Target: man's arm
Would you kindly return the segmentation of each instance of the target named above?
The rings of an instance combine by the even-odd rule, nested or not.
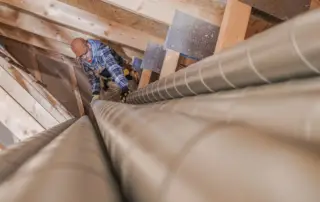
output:
[[[100,95],[100,89],[101,91],[100,83],[100,79],[93,74],[94,73],[87,72],[85,66],[81,61],[81,60],[78,59],[77,61],[82,68],[85,74],[87,75],[89,82],[91,86],[91,92],[93,96],[96,95]]]
[[[100,95],[100,89],[101,91],[100,84],[100,79],[94,75],[88,74],[89,81],[91,85],[91,89],[92,95]]]
[[[128,81],[125,77],[123,73],[122,67],[117,63],[113,56],[108,48],[105,48],[103,51],[103,61],[104,65],[107,69],[111,75],[116,84],[120,87],[123,92],[127,92],[128,90]]]

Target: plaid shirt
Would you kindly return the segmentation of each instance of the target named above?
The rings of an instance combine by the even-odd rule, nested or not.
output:
[[[118,56],[116,57],[113,50],[99,41],[95,40],[88,40],[88,43],[90,43],[93,56],[92,63],[85,61],[81,60],[79,61],[84,70],[88,77],[91,85],[91,90],[93,94],[100,93],[101,88],[100,85],[100,73],[105,69],[107,69],[111,76],[113,81],[122,89],[128,88],[128,81],[124,76],[122,68],[119,64],[120,63],[119,59],[124,60]]]

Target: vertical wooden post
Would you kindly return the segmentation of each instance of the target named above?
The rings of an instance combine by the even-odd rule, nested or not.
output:
[[[166,52],[165,58],[163,64],[160,75],[160,79],[161,79],[173,73],[175,73],[179,62],[180,54],[180,53],[173,50],[167,49]]]
[[[319,8],[320,6],[320,1],[318,0],[312,0],[310,6],[311,11],[313,9]]]
[[[149,84],[151,79],[152,74],[152,70],[147,69],[143,69],[140,79],[140,80],[139,84],[138,89],[143,88]]]
[[[79,111],[80,116],[81,116],[85,115],[83,102],[82,99],[78,85],[78,84],[75,71],[75,66],[69,64],[70,75],[71,81],[72,89],[74,93],[76,98]]]
[[[231,47],[244,40],[245,38],[246,33],[251,13],[251,8],[250,6],[243,3],[238,0],[228,0],[223,19],[221,26],[219,35],[215,51],[216,53],[221,51],[223,49]]]

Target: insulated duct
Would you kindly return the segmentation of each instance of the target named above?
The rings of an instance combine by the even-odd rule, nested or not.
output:
[[[93,110],[113,163],[121,182],[123,191],[132,201],[143,202],[195,202],[219,201],[230,202],[255,202],[259,201],[268,202],[281,202],[285,201],[296,202],[318,202],[320,198],[319,188],[320,184],[320,177],[319,173],[320,163],[319,154],[303,147],[299,147],[289,141],[275,138],[265,131],[240,123],[227,124],[222,122],[218,122],[213,119],[200,118],[195,115],[188,115],[170,110],[164,111],[151,105],[143,107],[103,101],[95,101],[93,105]],[[192,109],[191,105],[184,110]]]
[[[76,120],[71,120],[67,121],[56,126],[50,129],[40,133],[36,136],[29,138],[22,142],[16,144],[5,150],[0,152],[0,183],[4,181],[4,179],[14,172],[29,158],[37,153],[40,149],[44,147],[49,143],[62,132],[72,124]]]
[[[144,88],[132,93],[128,98],[128,103],[133,104],[141,104],[182,97],[214,92],[224,90],[241,88],[249,86],[275,83],[284,81],[295,78],[318,76],[320,72],[320,59],[319,55],[320,51],[320,10],[314,10],[261,33],[243,42],[237,46],[207,58],[186,68],[149,85]]]
[[[238,123],[264,131],[277,136],[284,137],[313,144],[318,148],[320,144],[320,78],[315,78],[292,81],[257,87],[252,87],[243,89],[212,94],[178,99],[146,105],[138,105],[141,107],[151,107],[155,110],[170,113],[174,112],[197,118],[204,119],[214,122],[229,124],[234,124]]]
[[[82,117],[36,154],[27,161],[15,172],[8,178],[0,184],[0,201],[7,202],[84,202],[90,201],[101,202],[117,202],[121,201],[119,194],[118,189],[110,172],[99,144],[93,127],[87,117]]]

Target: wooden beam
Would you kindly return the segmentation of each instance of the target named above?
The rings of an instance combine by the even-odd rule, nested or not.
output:
[[[60,123],[42,106],[21,86],[19,84],[1,65],[0,68],[0,86],[12,97],[36,120],[46,129],[48,129]],[[27,83],[23,83],[24,86]]]
[[[180,55],[180,53],[170,49],[167,49],[166,51],[166,55],[164,60],[160,75],[160,79],[161,79],[167,76],[176,72],[179,61]]]
[[[238,0],[228,0],[223,19],[221,26],[219,35],[215,51],[216,53],[219,52],[224,49],[227,48],[231,47],[244,40],[245,38],[248,25],[251,13],[251,7],[243,3]]]
[[[141,30],[144,32],[149,33],[157,37],[165,39],[166,38],[166,34],[169,28],[169,25],[141,16],[127,10],[125,10],[111,4],[109,4],[99,0],[59,0],[59,1],[80,9],[84,10],[90,13],[94,14],[99,17],[108,19],[110,20],[132,28],[137,30]]]
[[[69,50],[67,50],[65,44],[70,44],[73,38],[80,37],[87,39],[91,38],[94,39],[100,39],[94,36],[86,34],[80,32],[69,28],[35,16],[23,11],[15,9],[6,5],[0,5],[0,23],[7,25],[12,29],[19,28],[14,31],[20,33],[22,29],[27,34],[21,34],[27,36],[19,40],[25,43],[29,43],[28,38],[37,38],[42,37],[42,41],[47,41],[47,39],[51,39],[50,44],[54,42],[58,44],[52,47],[60,46],[64,46],[60,53],[63,54],[68,54],[68,56],[73,57],[73,53]],[[122,56],[126,58],[130,58],[133,56],[140,57],[144,53],[126,46],[122,46],[118,44],[107,43],[105,40],[104,42],[108,45],[113,48]],[[16,33],[13,37],[11,33],[8,33],[4,36],[17,40]],[[41,44],[41,48],[52,50],[51,46],[44,47],[45,44]],[[54,49],[55,53],[60,50]],[[31,36],[31,33],[35,35]],[[32,23],[32,26],[29,24]],[[62,45],[59,43],[63,43]]]
[[[224,8],[225,4],[223,1],[214,1],[200,0],[194,1],[190,0],[178,1],[168,1],[140,0],[101,0],[103,1],[134,13],[169,25],[171,24],[176,10],[180,10],[181,11],[210,22],[214,24],[219,26],[221,23]]]
[[[311,0],[311,1],[310,9],[313,10],[311,9],[316,9],[320,7],[320,0]]]
[[[152,73],[152,70],[144,69],[143,69],[140,79],[140,80],[139,84],[138,89],[142,88],[146,86],[150,83],[153,71]]]
[[[39,133],[45,130],[44,129],[28,112],[27,112],[0,86],[0,87],[0,121],[20,140],[18,141],[22,141]]]
[[[48,92],[45,88],[44,88],[36,82],[36,80],[22,70],[8,63],[2,58],[0,56],[0,66],[2,66],[20,85],[49,113],[60,123],[61,123],[72,118],[74,117]]]
[[[85,114],[84,107],[82,99],[78,85],[77,78],[76,79],[75,68],[74,70],[75,66],[73,65],[69,65],[70,74],[72,89],[74,93],[76,98],[79,111],[80,116],[84,116]]]
[[[153,41],[159,43],[163,43],[164,39],[153,36],[144,32],[127,27],[115,22],[108,20],[104,18],[100,18],[92,14],[71,6],[65,4],[55,0],[40,0],[42,1],[26,0],[23,1],[19,0],[0,0],[1,3],[15,7],[51,21],[68,27],[81,32],[91,34],[100,38],[113,41],[117,43],[126,45],[135,48],[139,50],[145,50],[149,41]],[[28,25],[32,25],[33,23],[29,21]],[[50,29],[54,30],[54,27]]]
[[[69,46],[69,45],[62,43],[46,38],[24,31],[23,30],[8,26],[0,23],[0,35],[1,35],[8,38],[13,39],[17,41],[35,46],[41,48],[66,55],[70,57],[74,57],[74,55],[72,51]]]

